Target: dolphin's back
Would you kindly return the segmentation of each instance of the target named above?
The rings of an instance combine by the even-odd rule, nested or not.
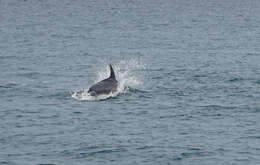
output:
[[[111,92],[115,92],[117,89],[117,87],[118,83],[116,79],[112,79],[108,78],[108,79],[103,80],[97,83],[90,87],[88,92],[92,95],[108,94]]]
[[[112,92],[115,92],[117,90],[118,82],[116,79],[114,71],[111,64],[110,65],[110,74],[109,78],[103,80],[95,84],[89,88],[88,93],[90,93],[90,95],[95,96],[102,94],[108,94]]]

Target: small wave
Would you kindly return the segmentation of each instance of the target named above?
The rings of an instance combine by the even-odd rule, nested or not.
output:
[[[140,73],[138,74],[137,75],[136,71],[141,69],[145,69],[144,65],[143,65],[139,62],[133,59],[125,61],[121,61],[117,64],[113,64],[116,75],[116,77],[119,83],[118,87],[116,92],[110,92],[112,93],[96,96],[91,96],[85,89],[71,92],[71,97],[76,99],[79,100],[86,100],[91,101],[104,100],[110,98],[115,97],[122,93],[126,93],[130,90],[136,89],[135,90],[135,91],[139,91],[135,88],[142,86],[143,84],[141,80]],[[110,68],[109,70],[108,64],[106,68],[107,69],[100,71],[97,72],[97,78],[95,82],[96,83],[108,77],[110,73]]]
[[[40,94],[35,97],[40,99],[44,98],[53,98],[62,100],[67,99],[70,97],[68,96],[72,94],[72,92],[64,91],[58,91],[54,93],[46,93],[48,94],[44,93]]]
[[[110,154],[116,152],[121,152],[125,150],[120,148],[119,148],[116,148],[112,149],[104,149],[88,152],[83,151],[85,152],[81,152],[77,154],[76,154],[74,158],[78,159],[81,158],[85,158],[91,156],[95,156],[99,155]]]
[[[238,82],[243,81],[243,78],[239,77],[234,77],[236,78],[232,78],[228,81],[231,82]]]
[[[128,91],[132,93],[149,93],[149,92],[145,90],[139,89],[128,87]]]

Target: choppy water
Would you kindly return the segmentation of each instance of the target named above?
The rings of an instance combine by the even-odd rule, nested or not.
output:
[[[217,164],[248,164],[253,165],[260,164],[260,4],[259,0],[232,0],[226,1],[200,0],[196,1],[188,0],[151,0],[147,1],[135,0],[106,0],[102,1],[66,0],[62,1],[54,0],[0,0],[0,7],[0,164],[17,165],[56,164],[72,165],[95,164],[196,164],[200,165]],[[113,64],[122,88],[117,95],[106,99],[94,100],[84,96],[84,91],[95,82],[108,76],[108,63]],[[74,95],[82,93],[78,98]]]

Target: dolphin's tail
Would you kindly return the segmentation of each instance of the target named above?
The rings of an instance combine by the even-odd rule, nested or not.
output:
[[[112,65],[110,63],[110,77],[108,78],[114,78],[115,80],[115,75]]]

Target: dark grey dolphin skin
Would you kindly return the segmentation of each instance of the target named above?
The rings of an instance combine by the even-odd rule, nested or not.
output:
[[[103,94],[108,94],[112,92],[116,92],[118,85],[118,81],[116,79],[114,71],[111,64],[110,65],[110,76],[108,78],[101,81],[95,84],[89,88],[88,93],[92,96],[97,96]]]

